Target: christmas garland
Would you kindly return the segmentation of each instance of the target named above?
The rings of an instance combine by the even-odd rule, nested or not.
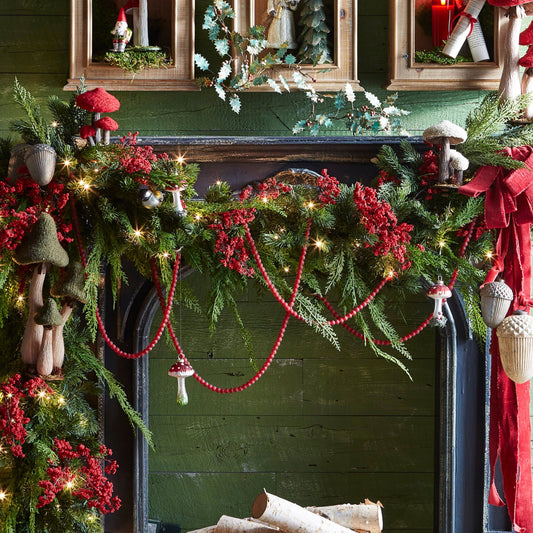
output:
[[[402,302],[408,292],[421,292],[441,278],[457,284],[472,325],[481,340],[487,332],[479,313],[477,289],[491,265],[492,233],[484,227],[483,200],[457,194],[438,184],[437,155],[431,146],[422,154],[404,140],[398,153],[384,146],[376,159],[380,172],[373,186],[340,184],[325,168],[310,186],[270,179],[234,192],[227,183],[214,182],[201,200],[197,198],[193,187],[199,168],[181,158],[175,160],[137,143],[136,133],[124,137],[118,144],[81,143],[77,136],[90,116],[76,105],[82,90],[68,103],[50,102],[55,124],[51,136],[32,97],[17,84],[16,94],[29,119],[17,122],[17,129],[30,144],[42,130],[60,158],[48,185],[36,185],[27,167],[12,157],[10,167],[2,169],[11,181],[0,181],[0,236],[2,264],[0,271],[0,337],[4,375],[0,405],[0,440],[7,453],[0,454],[0,524],[5,531],[58,531],[98,531],[100,521],[94,510],[111,513],[119,504],[97,463],[111,454],[98,440],[95,412],[91,405],[94,384],[86,375],[95,372],[99,382],[106,382],[132,421],[145,430],[139,418],[126,401],[122,390],[93,354],[90,345],[98,330],[120,356],[139,357],[151,349],[166,327],[180,359],[186,358],[172,327],[174,292],[186,306],[209,317],[213,331],[225,306],[233,311],[247,349],[253,355],[252,341],[238,312],[236,296],[254,282],[260,291],[269,289],[286,311],[280,333],[266,361],[248,382],[232,390],[219,388],[195,374],[196,379],[215,392],[237,392],[255,383],[265,372],[279,346],[291,316],[303,321],[339,348],[335,327],[341,325],[365,342],[377,353],[408,371],[405,360],[411,358],[405,343],[431,322],[430,317],[411,332],[397,332],[386,318],[389,308]],[[26,377],[20,358],[20,344],[35,270],[15,263],[25,242],[45,212],[54,220],[58,242],[72,261],[81,260],[85,269],[84,328],[75,316],[65,325],[65,367],[62,381],[45,383],[37,376]],[[119,297],[117,286],[127,282],[123,262],[131,261],[142,275],[156,283],[164,317],[153,343],[137,354],[127,354],[114,345],[99,317],[97,292],[102,263],[107,263],[114,299]],[[504,143],[517,144],[532,136],[531,129],[512,127],[499,132],[491,131],[506,121],[512,110],[490,96],[468,119],[469,139],[461,149],[478,165],[492,161],[517,166],[496,152]],[[203,274],[210,288],[204,302],[177,275],[180,260]],[[58,268],[48,272],[45,293],[64,277]],[[110,462],[106,474],[112,474],[117,466]]]

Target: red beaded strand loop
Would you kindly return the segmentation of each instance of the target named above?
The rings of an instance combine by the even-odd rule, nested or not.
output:
[[[241,392],[253,385],[265,372],[272,362],[281,344],[287,325],[289,319],[291,315],[288,311],[284,318],[278,335],[274,345],[267,359],[259,371],[245,383],[239,386],[230,388],[222,388],[211,384],[195,372],[193,376],[200,384],[214,392],[222,394]],[[311,220],[309,220],[305,236],[305,241],[300,258],[298,269],[292,292],[290,303],[291,309],[296,298],[302,276],[311,225]],[[183,359],[187,361],[184,353],[169,321],[167,325],[168,330],[176,350]],[[154,279],[160,303],[164,311],[164,305],[163,294],[157,276]]]
[[[265,282],[276,299],[283,307],[287,313],[301,321],[308,322],[305,318],[292,309],[292,306],[284,300],[277,290],[270,278],[263,264],[256,246],[250,231],[249,226],[245,224],[246,235],[249,243],[256,263]],[[383,279],[372,293],[361,303],[344,316],[336,319],[319,323],[320,326],[333,325],[340,325],[344,323],[354,316],[368,305],[375,297],[387,282],[391,280],[394,276],[388,276]]]
[[[169,322],[178,274],[181,256],[177,252],[175,263],[173,269],[172,279],[166,304],[163,319],[154,337],[147,347],[136,353],[125,352],[114,344],[108,335],[97,306],[95,309],[95,313],[99,330],[106,344],[119,356],[130,359],[137,359],[147,354],[153,349],[160,339],[165,328]],[[70,201],[72,206],[73,219],[81,261],[85,270],[87,264],[85,252],[81,243],[81,234],[76,210],[74,200]],[[154,273],[155,263],[152,259],[152,270]]]

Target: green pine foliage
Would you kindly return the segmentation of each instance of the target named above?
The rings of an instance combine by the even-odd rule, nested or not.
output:
[[[297,54],[297,58],[303,63],[321,64],[332,63],[332,57],[328,41],[330,30],[327,24],[325,10],[323,0],[302,0],[302,5],[298,21],[299,29],[297,39],[299,46]]]

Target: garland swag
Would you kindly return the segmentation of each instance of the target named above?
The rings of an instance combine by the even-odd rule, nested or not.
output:
[[[103,261],[108,265],[113,289],[127,281],[122,262],[131,261],[142,274],[176,293],[191,310],[209,315],[213,331],[224,307],[231,308],[241,328],[244,343],[252,359],[252,342],[238,311],[235,295],[247,289],[251,279],[261,291],[275,289],[289,316],[297,316],[339,348],[334,326],[341,324],[368,343],[375,353],[392,361],[408,372],[409,353],[404,343],[426,324],[409,333],[397,332],[387,318],[387,311],[411,293],[440,278],[456,280],[475,332],[481,340],[487,332],[479,313],[477,289],[489,267],[493,236],[484,223],[483,199],[448,193],[438,186],[437,156],[431,147],[421,155],[404,139],[398,153],[385,146],[376,159],[380,172],[373,185],[342,185],[324,170],[311,187],[269,179],[234,193],[226,183],[213,183],[202,200],[195,198],[194,185],[198,168],[180,158],[174,160],[137,143],[137,135],[127,135],[117,144],[90,143],[80,147],[77,137],[89,116],[72,102],[49,101],[55,127],[51,130],[32,96],[16,83],[17,102],[27,111],[28,118],[14,124],[26,143],[51,143],[60,158],[50,185],[36,186],[23,164],[12,182],[1,182],[0,220],[0,338],[2,365],[5,370],[0,401],[0,433],[3,451],[0,457],[0,524],[5,532],[58,531],[99,531],[99,512],[112,512],[119,504],[100,468],[95,467],[112,453],[98,440],[94,401],[95,382],[88,374],[107,384],[132,421],[149,435],[118,385],[93,354],[90,346],[97,330],[97,289]],[[23,377],[19,353],[31,270],[11,261],[24,237],[43,211],[54,217],[60,242],[71,258],[86,259],[84,328],[75,316],[65,326],[65,363],[64,381],[46,383],[39,377]],[[533,128],[505,126],[517,110],[490,95],[467,121],[469,139],[460,147],[474,165],[495,164],[515,168],[521,164],[496,152],[505,146],[519,146],[533,140]],[[182,260],[205,275],[210,287],[206,301],[201,303],[184,281],[177,282],[173,260],[178,249]],[[51,269],[44,287],[53,285],[62,274]],[[11,146],[6,139],[0,143],[7,163]],[[76,243],[72,225],[76,222],[82,243]],[[117,464],[108,461],[105,474],[113,474]],[[179,352],[179,343],[168,326]],[[174,319],[168,310],[169,326]]]

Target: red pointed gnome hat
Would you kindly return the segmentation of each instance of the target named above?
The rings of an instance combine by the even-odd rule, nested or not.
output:
[[[120,8],[120,10],[117,18],[117,22],[127,22],[126,14],[125,13],[124,8]]]
[[[520,45],[529,45],[533,44],[533,20],[528,27],[528,28],[520,33],[519,42]]]
[[[488,4],[499,7],[511,7],[520,5],[531,2],[531,0],[488,0]]]

